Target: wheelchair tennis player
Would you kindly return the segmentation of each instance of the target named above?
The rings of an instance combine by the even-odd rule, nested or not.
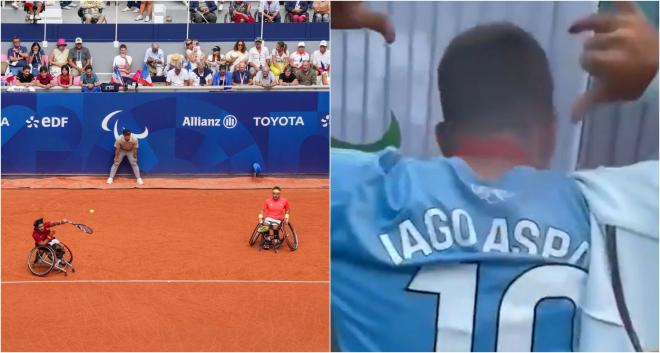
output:
[[[33,226],[34,227],[32,236],[35,242],[35,246],[42,246],[51,248],[54,252],[58,260],[55,266],[60,267],[65,252],[59,242],[55,237],[56,231],[51,229],[53,227],[65,224],[73,223],[67,219],[63,219],[58,221],[45,221],[42,217],[34,221]]]
[[[282,240],[279,236],[279,230],[282,222],[287,223],[290,216],[289,214],[290,210],[288,200],[282,197],[281,196],[281,187],[275,186],[272,190],[272,196],[264,201],[261,212],[258,216],[261,226],[258,231],[264,238],[263,248],[268,249],[279,244]]]

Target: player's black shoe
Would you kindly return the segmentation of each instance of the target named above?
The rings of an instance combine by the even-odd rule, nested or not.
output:
[[[267,250],[271,248],[272,246],[272,242],[270,241],[264,241],[263,245],[262,246],[263,249]]]

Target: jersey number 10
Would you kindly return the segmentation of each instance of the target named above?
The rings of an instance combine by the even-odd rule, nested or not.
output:
[[[535,318],[535,309],[538,302],[547,298],[566,298],[573,301],[578,307],[581,301],[582,286],[587,277],[585,271],[574,266],[559,264],[550,264],[531,268],[517,277],[510,283],[500,299],[496,330],[496,351],[532,351],[533,333]],[[418,272],[407,288],[412,291],[438,295],[437,314],[437,331],[435,345],[435,351],[471,351],[472,347],[477,294],[478,264],[466,264],[450,265],[445,264],[424,267]]]

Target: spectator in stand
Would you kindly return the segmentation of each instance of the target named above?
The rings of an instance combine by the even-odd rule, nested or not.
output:
[[[86,70],[84,68],[92,63],[92,59],[91,54],[88,48],[83,47],[83,40],[78,36],[75,40],[75,45],[73,49],[69,50],[68,63],[71,68],[71,73],[74,77],[79,76]]]
[[[63,38],[59,38],[56,43],[56,47],[52,51],[49,58],[49,63],[50,73],[55,76],[59,75],[62,67],[67,65],[69,53],[66,42]]]
[[[316,72],[311,69],[311,65],[309,61],[304,61],[300,69],[296,73],[296,77],[301,86],[302,85],[309,86],[316,85],[317,79]]]
[[[251,48],[248,53],[248,61],[249,71],[252,78],[264,66],[269,66],[270,62],[269,53],[268,48],[263,45],[263,41],[259,36],[255,40],[255,47]]]
[[[191,81],[193,86],[202,86],[211,85],[213,81],[213,73],[207,66],[204,59],[200,59],[195,70],[193,70],[191,77]]]
[[[331,57],[330,50],[327,50],[327,41],[323,40],[320,44],[319,50],[316,50],[312,55],[312,64],[314,69],[317,73],[317,75],[321,76],[321,81],[323,85],[327,85],[329,76],[330,68],[330,61]]]
[[[264,65],[262,68],[255,76],[253,83],[256,86],[260,86],[264,88],[271,88],[277,85],[278,80],[276,76],[270,71],[269,66]]]
[[[196,68],[196,64],[199,59],[201,53],[201,49],[199,46],[199,42],[188,38],[185,42],[185,53],[184,68],[188,70],[192,70]]]
[[[203,58],[205,61],[205,55],[201,47],[200,41],[195,39],[194,41],[193,39],[193,49],[195,61],[195,63],[201,59]]]
[[[314,11],[314,21],[317,22],[329,22],[330,8],[330,1],[314,1],[312,7]]]
[[[246,71],[246,64],[244,63],[240,63],[237,70],[233,72],[232,79],[232,85],[247,85],[252,84],[252,80],[248,71]]]
[[[277,22],[277,23],[281,22],[280,7],[279,1],[264,1],[262,0],[260,4],[259,15],[264,17],[264,22]],[[261,18],[257,17],[257,22],[259,22]]]
[[[307,21],[308,12],[307,14],[308,6],[308,1],[285,1],[285,8],[292,22],[297,23],[302,23]]]
[[[191,1],[190,4],[191,21],[194,23],[217,23],[217,17],[216,13],[217,7],[215,1]]]
[[[303,62],[311,60],[309,55],[305,50],[305,43],[303,42],[299,42],[298,44],[297,51],[291,53],[290,58],[290,64],[293,68],[294,74],[298,68],[303,64]]]
[[[295,86],[299,85],[299,83],[291,67],[292,66],[286,66],[283,72],[280,74],[279,79],[279,84],[285,86]]]
[[[184,86],[190,86],[190,77],[188,71],[182,67],[182,63],[177,63],[175,67],[172,70],[168,71],[166,82],[167,86],[181,87]]]
[[[236,23],[254,23],[255,21],[251,14],[251,5],[246,1],[231,1],[229,8],[229,14],[232,21]]]
[[[239,63],[247,63],[248,59],[248,55],[246,47],[245,42],[240,40],[235,43],[233,50],[228,52],[225,56],[225,60],[230,66],[230,72],[235,72],[238,67]]]
[[[55,81],[53,77],[48,71],[48,70],[46,66],[42,66],[39,71],[39,74],[34,77],[33,85],[44,89],[49,89],[55,85]]]
[[[123,82],[124,86],[130,85],[133,82],[131,72],[132,57],[128,55],[127,51],[127,47],[125,44],[121,44],[119,50],[119,55],[115,56],[113,63],[113,82]],[[119,71],[119,75],[117,74],[117,70]]]
[[[159,43],[155,42],[146,50],[143,62],[147,64],[150,76],[155,77],[160,77],[164,76],[165,55],[162,49],[160,48]]]
[[[289,63],[289,55],[286,43],[279,41],[276,46],[272,51],[270,63],[270,70],[274,75],[278,76],[282,73],[284,69]]]
[[[18,73],[17,77],[17,81],[16,85],[19,86],[31,86],[33,85],[34,77],[31,72],[31,68],[27,65],[26,65],[22,67],[22,71]]]
[[[105,17],[102,13],[103,1],[99,0],[82,0],[81,9],[83,16],[84,23],[88,24],[103,23],[105,22]]]
[[[68,65],[63,65],[60,69],[60,73],[57,77],[56,80],[56,84],[64,88],[68,88],[72,86],[73,84],[73,77],[70,73],[70,69],[69,69]]]
[[[212,53],[208,55],[207,62],[209,66],[209,67],[213,73],[217,73],[218,72],[220,67],[225,66],[226,62],[224,56],[221,52],[221,48],[218,46],[214,46],[212,49]]]
[[[139,11],[141,3],[141,1],[127,1],[127,4],[125,8],[120,11],[124,12],[128,12],[131,11],[135,13],[136,13]]]
[[[145,20],[144,21],[144,22],[148,22],[151,20],[153,11],[153,0],[142,0],[139,8],[138,15],[135,19],[135,21]]]
[[[219,67],[219,71],[213,75],[213,85],[216,86],[230,86],[232,85],[231,81],[232,81],[231,75],[226,71],[226,65],[225,67],[224,65]]]
[[[184,57],[180,54],[178,53],[174,53],[167,56],[167,64],[164,71],[168,72],[173,69],[179,64],[183,64],[185,61]]]
[[[21,45],[20,37],[14,36],[12,39],[13,46],[8,49],[7,55],[7,59],[9,67],[9,71],[15,76],[22,72],[23,68],[28,65],[29,53],[26,47]]]
[[[42,66],[46,67],[46,63],[44,61],[45,54],[38,42],[33,42],[30,52],[28,62],[31,66],[33,75],[38,75]]]
[[[24,5],[27,9],[29,18],[31,20],[39,20],[41,19],[40,14],[43,12],[44,8],[44,2],[42,1],[23,1]]]
[[[62,10],[70,10],[76,7],[78,5],[72,1],[60,1],[59,3]]]
[[[90,65],[86,65],[84,71],[84,72],[81,76],[81,86],[82,84],[81,92],[101,92],[100,86],[100,82],[97,76],[93,71],[93,67]]]

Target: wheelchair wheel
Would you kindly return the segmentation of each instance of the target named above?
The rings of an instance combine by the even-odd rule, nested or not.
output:
[[[249,241],[249,245],[252,246],[256,243],[260,236],[260,234],[258,231],[261,225],[259,224],[257,224],[257,225],[252,233],[252,234]]]
[[[47,247],[34,247],[28,255],[28,267],[31,273],[37,276],[45,276],[52,270],[54,266],[56,261],[56,257],[54,252],[51,248]]]
[[[295,230],[293,226],[290,222],[287,222],[282,228],[281,230],[284,234],[285,241],[287,244],[290,250],[293,251],[297,250],[297,249],[299,245],[299,239]]]
[[[61,242],[60,241],[60,245],[61,245],[64,252],[63,258],[67,263],[72,264],[73,260],[73,255],[69,247],[65,244]]]

